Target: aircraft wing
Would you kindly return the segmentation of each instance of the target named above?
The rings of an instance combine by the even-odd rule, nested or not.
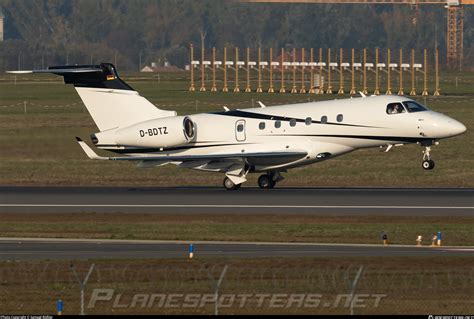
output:
[[[103,160],[132,161],[153,161],[174,162],[202,160],[210,160],[208,161],[223,159],[248,159],[269,157],[278,158],[301,158],[307,155],[307,152],[303,151],[280,151],[270,152],[236,153],[215,154],[203,155],[171,155],[149,156],[136,156],[114,157],[106,157],[97,155],[83,140],[76,136],[76,139],[83,150],[90,159]]]

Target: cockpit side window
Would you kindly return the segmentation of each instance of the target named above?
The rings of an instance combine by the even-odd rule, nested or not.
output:
[[[406,111],[402,104],[400,103],[391,103],[387,105],[386,112],[388,114],[396,114],[405,113]]]
[[[426,107],[414,101],[407,101],[403,103],[409,113],[425,111],[428,109]]]

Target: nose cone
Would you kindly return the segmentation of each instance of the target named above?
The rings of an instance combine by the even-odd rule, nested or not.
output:
[[[427,115],[423,124],[423,129],[429,137],[442,138],[447,138],[459,135],[466,131],[466,126],[460,122],[441,113],[431,112],[433,113]]]
[[[449,117],[445,116],[444,120],[438,122],[439,127],[438,125],[439,132],[442,138],[446,138],[456,136],[461,134],[465,132],[466,130],[466,126],[460,122]]]
[[[450,130],[451,136],[454,136],[459,135],[463,133],[467,130],[466,126],[460,122],[457,121],[452,119],[450,125]]]

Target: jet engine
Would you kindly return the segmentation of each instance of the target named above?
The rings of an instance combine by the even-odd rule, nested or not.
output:
[[[192,141],[195,136],[195,125],[189,117],[185,116],[174,116],[172,117],[160,118],[142,122],[123,128],[97,133],[92,136],[93,143],[100,147],[105,145],[132,146],[140,147],[161,148],[178,146],[186,144]]]

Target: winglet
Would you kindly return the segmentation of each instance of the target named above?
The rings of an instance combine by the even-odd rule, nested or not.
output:
[[[76,138],[76,139],[78,143],[86,154],[90,159],[103,160],[109,160],[109,158],[107,157],[103,157],[96,154],[81,138],[77,137]]]

